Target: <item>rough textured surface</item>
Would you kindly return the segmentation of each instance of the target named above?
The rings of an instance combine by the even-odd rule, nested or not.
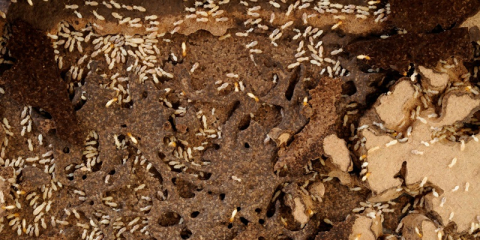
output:
[[[441,1],[419,2],[343,0],[329,3],[317,1],[166,1],[162,3],[140,0],[110,1],[0,1],[0,10],[7,13],[3,35],[0,39],[0,233],[3,238],[39,239],[306,239],[409,239],[422,234],[424,240],[439,232],[448,237],[472,239],[479,230],[475,174],[479,132],[478,91],[478,30],[470,19],[459,29],[460,22],[476,13],[479,3],[472,1]],[[422,215],[422,222],[411,224],[410,218]],[[458,158],[453,167],[449,166],[453,154]]]
[[[319,158],[323,153],[323,149],[318,147],[325,137],[333,132],[333,125],[336,119],[335,114],[335,103],[340,93],[340,80],[336,79],[323,78],[323,79],[316,88],[310,91],[312,98],[309,102],[310,106],[306,106],[305,112],[309,111],[311,116],[310,121],[301,131],[287,148],[279,151],[279,159],[275,165],[275,170],[281,170],[285,165],[291,174],[298,175],[303,171],[302,166],[306,164],[308,160],[313,160]]]
[[[374,220],[370,218],[364,216],[360,216],[355,219],[355,223],[352,227],[350,237],[349,235],[348,239],[370,240],[377,239],[376,235],[372,230]]]
[[[427,83],[432,90],[443,91],[446,87],[448,83],[449,78],[448,74],[444,73],[437,73],[435,72],[431,69],[426,68],[422,66],[419,66],[419,71],[422,76],[426,79]]]
[[[425,216],[421,214],[410,214],[405,217],[402,221],[404,225],[402,232],[403,236],[408,239],[438,239],[438,235],[436,231],[437,228],[434,223]]]
[[[158,238],[235,238],[283,235],[302,239],[318,231],[310,225],[300,232],[293,219],[294,204],[290,204],[286,193],[275,200],[271,200],[278,188],[282,190],[284,181],[276,175],[273,169],[277,148],[273,142],[264,142],[264,138],[274,127],[295,133],[304,127],[311,115],[303,112],[302,100],[309,95],[307,85],[303,80],[311,75],[304,64],[292,70],[285,69],[293,54],[263,43],[264,51],[274,54],[275,60],[259,56],[253,61],[249,58],[237,57],[238,64],[214,68],[204,66],[221,66],[233,56],[243,56],[246,49],[226,47],[246,44],[250,42],[240,38],[229,38],[221,42],[209,32],[198,31],[191,34],[189,39],[181,35],[171,37],[174,42],[187,42],[188,54],[179,61],[173,61],[170,52],[182,55],[180,46],[159,45],[160,55],[166,61],[163,67],[174,75],[175,79],[161,78],[161,85],[150,82],[140,83],[137,75],[124,72],[121,68],[115,70],[121,72],[128,84],[114,83],[116,88],[128,89],[127,95],[109,87],[112,81],[104,76],[113,74],[102,59],[93,59],[88,65],[76,63],[83,55],[65,48],[57,48],[63,58],[63,67],[59,65],[62,78],[69,85],[67,89],[78,119],[78,126],[83,129],[82,144],[69,144],[50,131],[55,128],[60,136],[61,132],[54,114],[45,106],[40,106],[43,110],[27,108],[27,114],[34,125],[28,136],[34,139],[34,152],[41,157],[43,153],[56,158],[45,163],[56,176],[43,180],[44,174],[38,174],[39,179],[27,179],[25,190],[29,194],[43,188],[53,189],[53,184],[61,185],[68,191],[61,191],[58,199],[52,195],[48,215],[59,221],[56,225],[67,222],[65,238],[74,238],[83,234],[82,230],[70,225],[89,224],[90,218],[99,225],[103,215],[122,223],[140,218],[138,227],[130,225],[125,231],[114,227],[113,220],[101,231],[107,239],[121,234],[127,238],[136,238],[146,233],[139,229],[148,228],[147,236]],[[241,73],[242,91],[235,91],[233,85],[239,86],[239,81],[228,81],[225,75],[232,72]],[[18,151],[10,147],[21,131],[21,127],[10,141],[6,156],[8,165]],[[12,110],[7,104],[4,116],[22,116],[22,106]],[[315,79],[308,85],[313,88],[321,81],[331,87],[340,82],[327,79]],[[80,23],[62,26],[61,32],[76,31]],[[222,79],[231,85],[219,92],[216,79]],[[36,89],[7,89],[7,93],[24,94]],[[25,178],[30,176],[36,166],[24,166]],[[325,108],[334,109],[336,90]],[[320,197],[325,192],[312,184],[312,192]],[[83,76],[76,71],[67,68],[72,65],[82,66]],[[311,213],[304,212],[301,224],[305,225]],[[244,93],[249,91],[259,97],[259,103]],[[83,53],[92,53],[93,46],[83,46]],[[59,236],[53,231],[41,232],[47,236]],[[72,210],[81,213],[81,218],[72,217]],[[17,63],[10,71],[19,74],[15,69],[24,66]],[[39,146],[39,133],[43,134],[43,147]],[[193,73],[192,67],[198,61],[201,66]],[[135,60],[129,55],[125,62],[130,65]],[[118,100],[121,96],[128,97],[131,103]],[[56,104],[69,104],[70,100],[64,99]],[[310,97],[320,97],[320,89]],[[54,117],[49,120],[43,109]],[[325,103],[314,102],[317,108]],[[116,101],[113,105],[107,104],[112,99]],[[212,58],[210,52],[214,52],[218,55]],[[66,208],[67,215],[59,213]],[[288,225],[283,224],[281,219],[286,219]],[[290,194],[298,194],[299,188]],[[55,87],[64,87],[60,82]],[[39,158],[32,162],[45,161]]]
[[[333,164],[337,166],[341,171],[347,172],[352,170],[353,166],[350,157],[350,153],[348,149],[344,140],[337,137],[337,136],[333,134],[326,137],[323,142],[323,147],[325,154],[331,156]]]
[[[452,56],[457,56],[460,60],[469,61],[472,57],[472,49],[470,46],[470,39],[467,28],[456,28],[451,30],[439,33],[425,34],[421,34],[410,33],[392,36],[386,39],[373,40],[358,42],[349,46],[347,50],[353,54],[358,55],[367,54],[371,59],[368,64],[385,69],[392,69],[402,73],[407,72],[410,62],[427,67],[435,67],[439,59],[446,59]]]
[[[476,204],[472,205],[468,208],[460,207],[470,203],[474,203],[474,199],[478,197],[475,191],[469,191],[469,187],[474,188],[477,184],[474,179],[478,149],[478,139],[479,135],[462,139],[458,142],[447,142],[442,139],[431,137],[441,128],[459,121],[466,121],[468,116],[472,114],[474,109],[478,109],[480,103],[478,98],[461,92],[454,93],[454,91],[444,97],[442,114],[438,119],[426,117],[433,112],[430,108],[419,113],[411,125],[411,132],[404,135],[409,139],[405,142],[400,142],[388,134],[382,134],[369,130],[363,130],[362,135],[366,137],[366,148],[368,152],[368,182],[370,187],[375,194],[385,194],[383,200],[390,200],[387,190],[401,187],[403,179],[395,177],[402,168],[402,164],[406,165],[406,171],[403,184],[412,188],[421,187],[429,183],[444,194],[437,197],[432,197],[427,201],[428,207],[439,214],[444,224],[454,220],[460,231],[466,230],[479,211]],[[392,110],[393,115],[397,110]],[[398,96],[402,98],[406,96]]]
[[[330,231],[326,232],[322,232],[318,235],[316,236],[315,240],[319,240],[348,239],[348,238],[351,233],[351,229],[355,222],[355,218],[354,217],[350,217],[344,222],[339,223],[334,225]]]
[[[438,26],[444,29],[449,29],[456,26],[460,22],[464,20],[469,16],[475,14],[480,9],[480,2],[473,0],[450,1],[448,0],[424,1],[406,0],[392,0],[390,2],[392,10],[392,18],[389,20],[395,27],[404,29],[410,32],[416,33],[421,32],[431,32]]]
[[[59,70],[56,66],[52,49],[48,38],[40,32],[34,29],[26,23],[22,21],[18,21],[12,27],[12,38],[10,38],[7,46],[11,52],[11,56],[18,60],[11,70],[6,71],[3,76],[3,80],[6,84],[6,91],[11,94],[11,98],[24,104],[43,109],[51,115],[55,122],[57,132],[60,137],[72,143],[81,143],[83,134],[78,127],[77,120],[72,105],[68,99],[67,92],[62,83]],[[30,71],[26,72],[27,67]]]
[[[466,94],[454,94],[452,93],[445,97],[442,111],[440,119],[434,119],[431,125],[435,127],[440,127],[446,125],[451,125],[458,121],[461,121],[470,116],[480,107],[480,99],[470,96]]]
[[[415,91],[408,78],[397,83],[394,88],[391,94],[384,96],[382,96],[378,99],[379,103],[375,108],[376,112],[379,116],[384,122],[385,127],[397,130],[402,124],[406,122],[409,116],[409,112],[415,103],[415,99],[413,97]]]

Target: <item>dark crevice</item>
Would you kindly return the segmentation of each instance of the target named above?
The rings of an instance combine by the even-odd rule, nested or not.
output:
[[[227,116],[226,121],[228,121],[234,113],[240,106],[240,101],[235,101],[234,103],[227,107],[227,112],[226,110]]]
[[[251,118],[250,114],[245,114],[241,120],[239,124],[239,130],[244,130],[248,128],[250,126]]]
[[[210,179],[210,178],[212,175],[212,173],[206,172],[200,172],[199,175],[198,179],[201,180],[206,180]]]
[[[359,161],[353,161],[354,165],[353,163],[353,170],[349,172],[352,173],[354,173],[359,175],[362,169],[361,164],[363,163]],[[350,152],[350,155],[351,159],[357,159],[357,158],[353,152]],[[328,158],[324,155],[322,155],[322,158],[324,161]]]
[[[402,166],[400,170],[397,174],[394,175],[394,178],[398,178],[402,179],[403,182],[402,185],[405,185],[405,179],[407,172],[407,161],[404,161],[402,164]]]
[[[342,95],[346,95],[350,96],[354,95],[357,91],[357,89],[354,82],[352,81],[347,81],[349,82],[345,82],[342,86]]]
[[[98,161],[98,157],[97,155],[97,160],[95,160],[95,164],[96,165],[92,166],[92,172],[97,172],[101,170],[99,169],[103,169],[102,168],[103,161],[98,162],[100,161]]]
[[[32,111],[34,111],[46,119],[52,119],[52,118],[51,114],[42,109],[43,108],[32,107]]]
[[[163,179],[159,171],[158,171],[154,166],[150,168],[149,173],[151,173],[152,174],[154,178],[158,179],[160,185],[163,184]]]
[[[189,239],[192,235],[192,233],[189,229],[185,228],[181,231],[180,235],[182,239]]]
[[[331,230],[333,226],[329,224],[323,223],[318,227],[318,231],[320,232],[329,231]]]
[[[183,198],[191,198],[195,197],[195,193],[194,192],[197,187],[191,183],[181,178],[177,178],[179,179],[176,179],[175,183],[179,196]],[[174,182],[173,180],[172,178],[172,182]]]
[[[295,87],[298,82],[299,82],[300,68],[296,68],[296,70],[295,68],[291,77],[290,76],[288,87],[285,93],[285,96],[288,101],[289,101],[292,99],[294,92]]]
[[[85,105],[87,101],[82,99],[81,100],[77,102],[74,106],[74,110],[77,111],[78,111]]]
[[[158,151],[158,157],[161,158],[159,159],[163,161],[166,159],[164,158],[168,156],[164,156],[166,155],[162,153],[163,152]]]
[[[282,186],[280,186],[282,185],[278,186],[272,195],[272,197],[268,207],[267,206],[266,216],[269,218],[273,217],[276,211],[276,202],[284,196],[284,192],[282,190],[281,192]]]
[[[243,217],[240,217],[240,221],[246,226],[248,225],[250,221]]]
[[[190,216],[192,217],[190,218],[195,218],[201,213],[199,211],[196,211],[192,212]]]
[[[171,125],[173,131],[176,132],[177,130],[175,125],[175,121],[173,117],[171,115],[168,119],[168,120]]]
[[[174,212],[168,211],[170,212],[165,212],[161,214],[158,221],[159,225],[165,227],[177,225],[180,221],[181,217],[180,215]]]
[[[134,103],[134,102],[135,101],[131,100],[127,103],[122,102],[122,108],[132,108]]]
[[[445,29],[439,24],[437,25],[432,29],[431,33],[440,33],[445,31]]]

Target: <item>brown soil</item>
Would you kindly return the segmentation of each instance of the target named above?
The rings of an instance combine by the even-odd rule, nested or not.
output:
[[[19,1],[0,1],[0,10],[7,15],[0,23],[4,33],[0,41],[0,117],[2,121],[0,131],[0,235],[5,239],[350,239],[434,239],[438,236],[474,238],[480,226],[476,173],[477,169],[479,128],[478,65],[480,54],[477,19],[480,6],[477,1],[434,1],[426,3],[415,1],[376,1],[342,0],[325,4],[302,1],[167,1],[163,2],[134,0],[99,2],[95,7],[93,1]],[[413,126],[411,139],[402,142],[409,128]],[[458,158],[455,168],[448,167],[454,157]]]

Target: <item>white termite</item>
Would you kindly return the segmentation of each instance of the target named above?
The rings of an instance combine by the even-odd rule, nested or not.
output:
[[[456,156],[455,158],[453,158],[451,162],[448,166],[450,168],[451,168],[456,164],[457,160]]]
[[[105,19],[102,15],[98,14],[94,9],[92,12],[97,19],[100,20],[104,21]]]

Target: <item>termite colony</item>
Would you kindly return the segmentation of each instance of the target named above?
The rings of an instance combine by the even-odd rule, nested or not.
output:
[[[397,131],[386,127],[380,122],[373,121],[371,125],[364,124],[360,126],[356,126],[349,116],[358,114],[357,103],[352,103],[346,106],[347,111],[343,119],[343,127],[347,127],[350,122],[350,135],[349,139],[352,143],[350,146],[353,151],[359,153],[358,160],[363,161],[367,160],[368,152],[361,149],[365,147],[366,138],[356,134],[369,128],[390,136],[395,139],[385,144],[385,147],[389,147],[399,143],[405,143],[411,135],[412,131],[411,123],[418,120],[423,123],[439,117],[443,102],[443,97],[453,91],[463,91],[474,97],[479,94],[479,88],[470,82],[470,77],[476,78],[473,74],[468,72],[462,75],[455,81],[448,81],[444,89],[440,91],[431,89],[427,86],[422,86],[422,82],[419,79],[421,74],[411,68],[412,72],[409,76],[415,92],[413,96],[416,100],[415,106],[410,110],[409,118],[402,121],[398,127],[404,131]],[[433,143],[446,139],[452,142],[456,142],[463,143],[477,133],[480,125],[476,115],[471,118],[469,122],[457,122],[451,125],[432,128],[432,140],[430,143],[426,142],[422,142],[423,145],[428,146]],[[456,66],[460,68],[458,61],[454,58],[446,60],[439,60],[437,71],[440,73],[447,73],[447,70],[455,71]],[[363,162],[360,174],[364,182],[367,178],[368,172],[367,170],[368,162]],[[437,109],[425,117],[420,116],[420,112],[431,108]],[[370,153],[382,147],[379,146],[369,149]],[[421,155],[422,152],[414,151],[415,154]],[[391,91],[385,94],[390,95]]]
[[[98,149],[99,143],[98,134],[94,131],[90,131],[86,140],[85,141],[85,149],[82,153],[84,157],[84,164],[81,164],[82,167],[86,167],[88,171],[92,171],[92,167],[94,170],[96,165],[97,165],[96,169],[100,169],[98,167],[101,163],[101,159],[98,158]]]
[[[253,2],[240,1],[240,3],[248,7],[247,12],[248,19],[243,23],[246,28],[250,27],[247,31],[234,33],[237,37],[249,37],[249,33],[258,31],[267,33],[271,44],[276,47],[279,45],[275,42],[286,37],[293,39],[294,44],[298,44],[294,57],[296,61],[288,65],[287,69],[292,69],[298,67],[302,62],[311,64],[321,68],[320,75],[327,74],[329,77],[349,75],[348,70],[342,67],[339,60],[334,58],[343,52],[343,47],[330,50],[323,46],[323,42],[321,39],[323,33],[340,27],[349,15],[355,15],[356,19],[365,19],[369,16],[375,16],[375,23],[383,22],[388,19],[388,14],[390,14],[390,7],[389,3],[381,3],[381,1],[370,1],[364,6],[351,4],[347,5],[332,3],[328,0],[324,0],[314,3],[314,1],[297,1],[293,4],[289,4],[284,0],[280,2],[269,1],[269,4],[278,9],[287,9],[285,15],[280,17],[274,12],[267,16],[262,10],[260,6],[254,6]],[[333,17],[334,24],[329,28],[322,29],[311,25],[310,21],[325,14]],[[255,63],[255,54],[262,54],[264,51],[257,46],[258,41],[253,41],[245,45],[251,59]],[[300,29],[296,27],[295,21],[288,19],[291,16],[300,16],[303,23]],[[268,18],[268,23],[264,22],[262,16]],[[291,21],[284,21],[285,18]],[[269,32],[273,27],[273,31]]]
[[[236,18],[241,19],[237,27],[215,38],[219,41],[234,41],[254,66],[261,66],[272,50],[288,53],[283,70],[291,72],[307,68],[303,83],[324,75],[331,78],[350,76],[350,71],[341,65],[346,56],[343,46],[323,40],[324,36],[340,31],[353,21],[381,24],[387,20],[391,12],[389,3],[385,1],[365,1],[360,5],[334,3],[327,0],[269,1],[261,2],[257,0],[239,1],[238,7],[244,18],[227,12],[231,0],[196,1],[183,9],[183,15],[165,29],[162,17],[139,5],[126,5],[118,1],[86,1],[82,4],[67,4],[64,10],[78,20],[90,19],[82,28],[70,20],[63,20],[47,35],[51,41],[55,58],[71,98],[80,92],[81,105],[89,101],[89,93],[84,89],[90,74],[102,77],[98,87],[112,93],[102,105],[109,111],[135,109],[133,86],[137,84],[151,85],[160,91],[155,100],[169,112],[168,121],[162,126],[172,132],[161,139],[164,151],[156,151],[176,188],[185,199],[194,197],[202,188],[206,186],[183,183],[178,175],[196,183],[210,179],[215,173],[210,172],[211,161],[203,155],[209,149],[222,148],[217,143],[226,137],[228,129],[216,107],[202,107],[199,99],[192,99],[191,92],[204,93],[201,87],[189,92],[181,81],[181,74],[188,74],[192,79],[208,67],[196,59],[189,59],[193,45],[181,32],[192,24],[210,24],[221,27],[229,26]],[[154,160],[141,147],[143,136],[127,131],[116,131],[103,140],[99,132],[90,129],[84,140],[80,159],[64,168],[68,181],[75,181],[81,172],[86,179],[100,171],[105,159],[101,159],[102,141],[111,143],[122,156],[116,170],[126,166],[135,184],[113,191],[106,190],[97,200],[104,207],[87,214],[85,207],[67,206],[53,215],[51,209],[56,208],[53,196],[64,189],[82,204],[94,202],[89,190],[63,186],[57,179],[55,156],[52,145],[37,130],[32,118],[32,107],[26,105],[19,116],[3,118],[2,127],[6,134],[1,146],[0,165],[13,168],[13,176],[3,180],[11,186],[11,194],[5,196],[6,191],[0,191],[0,201],[7,214],[0,219],[0,232],[10,230],[21,236],[39,236],[50,227],[75,227],[83,239],[121,239],[131,237],[152,237],[157,230],[148,215],[159,201],[168,201],[170,193],[165,189],[163,177]],[[462,76],[460,81],[450,82],[444,91],[430,90],[417,81],[417,71],[410,74],[417,101],[410,115],[401,125],[402,131],[389,129],[379,122],[355,127],[354,119],[361,113],[356,102],[348,104],[341,125],[350,129],[349,147],[361,161],[360,178],[364,183],[370,177],[368,155],[378,150],[407,142],[412,130],[408,125],[416,121],[428,121],[419,113],[431,107],[441,108],[442,97],[450,91],[463,89],[472,95],[478,95],[478,87],[468,84],[469,73]],[[216,75],[212,82],[215,96],[226,97],[233,93],[240,95],[251,105],[274,108],[251,78],[254,74],[232,70]],[[318,203],[322,202],[321,184],[327,184],[335,178],[317,171],[318,166],[325,166],[325,158],[309,162],[304,167],[308,177],[296,184],[300,192]],[[444,139],[463,144],[476,132],[480,121],[473,117],[468,124],[461,123],[436,129],[433,134],[437,141]],[[25,167],[38,168],[50,177],[48,182],[26,193],[17,181]],[[389,201],[385,203],[362,202],[352,212],[383,221],[384,213],[390,213],[397,202]],[[248,226],[249,222],[245,217],[246,207],[232,206],[222,207],[222,223],[231,228],[237,222]],[[275,205],[279,199],[290,207],[295,206],[297,197],[287,190],[295,184],[275,183],[278,187],[271,192],[270,205]],[[366,137],[356,134],[370,128],[392,137],[385,145],[366,149]],[[425,193],[436,193],[434,187],[428,186],[426,177],[419,189],[397,188],[415,197],[412,209],[423,208]],[[190,217],[171,212],[164,213],[166,221],[159,220],[161,226],[181,225],[199,215],[196,210]],[[0,42],[1,64],[13,64],[5,47],[9,37],[8,25]],[[282,226],[292,231],[306,227],[304,221],[297,227],[289,214],[281,213],[278,219]],[[112,170],[102,178],[102,186],[108,188],[123,180]],[[25,150],[22,156],[14,156],[8,150],[14,138],[20,138]],[[134,33],[103,34],[105,29],[111,22]],[[122,197],[134,199],[136,212],[120,215],[125,208]],[[453,58],[439,63],[439,70],[455,68],[459,63]],[[292,102],[304,108],[309,107],[309,97],[307,93]],[[284,78],[275,72],[268,81],[274,86],[283,84]],[[239,184],[246,183],[248,179],[233,175],[228,178]],[[193,235],[189,229],[182,226],[181,237],[185,239]],[[366,190],[361,183],[350,189],[351,193]],[[180,124],[182,118],[190,114],[194,117],[188,124]],[[357,61],[370,61],[368,55],[357,55]],[[250,111],[245,117],[249,121],[259,117]],[[20,209],[32,209],[25,217],[18,213]],[[257,147],[241,142],[245,150]],[[266,134],[264,145],[270,144],[270,136]],[[422,151],[414,149],[412,155],[423,155]],[[326,217],[322,222],[333,225],[333,221]],[[186,72],[180,69],[183,63],[189,66]],[[308,218],[316,213],[307,208]],[[411,209],[408,204],[401,212],[405,213]],[[477,77],[478,67],[475,67],[472,76]],[[279,115],[284,118],[284,109],[280,108]],[[330,24],[318,24],[319,18]],[[221,193],[219,199],[224,202],[225,194]],[[27,0],[28,4],[35,7],[33,0]],[[378,68],[368,72],[380,72]],[[263,213],[261,207],[254,210]],[[400,28],[399,34],[407,33]],[[439,117],[433,112],[431,118]],[[425,147],[433,143],[425,142]],[[476,57],[479,51],[477,44]]]
[[[0,59],[0,64],[7,64],[9,65],[14,63],[10,60],[9,61],[10,55],[9,51],[8,53],[6,45],[11,35],[11,34],[8,27],[5,27],[2,35],[0,39],[0,53],[2,57]],[[2,89],[2,93],[3,95],[3,91]]]
[[[382,97],[385,102],[388,97],[395,98],[395,92],[395,88],[408,89],[403,105],[399,106],[405,113],[405,117],[398,117],[399,121],[395,124],[387,122],[393,129],[388,128],[384,123],[370,120],[359,120],[364,124],[356,128],[352,124],[350,149],[357,155],[361,168],[360,175],[362,181],[368,182],[373,191],[391,190],[398,193],[389,193],[397,196],[401,193],[405,193],[414,198],[413,203],[409,203],[403,208],[402,213],[423,214],[428,201],[435,206],[429,208],[439,212],[442,217],[445,225],[436,225],[435,234],[441,240],[445,233],[443,228],[448,222],[455,221],[464,230],[467,223],[471,225],[467,233],[477,236],[480,223],[478,218],[472,217],[460,221],[454,210],[464,212],[463,208],[456,208],[446,207],[449,203],[448,199],[454,196],[469,198],[468,193],[472,187],[471,178],[456,175],[459,179],[449,185],[440,182],[438,177],[430,173],[415,172],[415,163],[411,161],[418,158],[427,161],[441,159],[444,164],[435,168],[440,172],[444,172],[452,176],[450,171],[459,167],[459,163],[468,165],[469,154],[463,154],[470,147],[477,146],[479,129],[478,112],[473,112],[478,101],[479,90],[472,78],[477,78],[474,67],[470,73],[456,58],[452,58],[445,60],[440,60],[433,71],[420,66],[412,66],[407,77],[396,83],[393,92],[388,92]],[[390,188],[378,189],[378,180],[372,180],[372,174],[379,175],[378,155],[385,151],[396,151],[393,149],[404,149],[409,156],[405,161],[402,168],[395,176],[403,178],[407,185],[392,184]],[[456,120],[448,120],[453,111],[450,105],[456,97],[465,99],[468,110],[460,110]],[[455,149],[447,156],[432,157],[436,150],[444,147]],[[380,136],[385,136],[381,145],[373,144],[367,142],[378,140],[373,134]],[[402,156],[390,156],[387,161],[402,163]],[[376,107],[377,113],[383,121],[384,116],[380,108],[384,102],[380,101]],[[403,220],[397,227],[396,232],[400,233],[403,226]],[[364,210],[363,206],[353,210],[356,212]],[[447,233],[448,239],[453,239],[454,234]],[[415,226],[417,234],[421,239],[422,235]],[[374,157],[373,167],[370,161]],[[405,148],[400,145],[411,146]],[[386,196],[385,200],[392,199]],[[400,85],[409,87],[401,88]],[[430,162],[434,165],[439,163]],[[383,181],[387,180],[382,176]]]
[[[12,211],[6,217],[6,222],[4,217],[2,217],[2,224],[0,229],[4,230],[7,226],[19,234],[26,233],[31,236],[39,236],[41,228],[46,229],[49,223],[56,224],[56,219],[52,216],[48,216],[53,202],[52,196],[64,186],[55,178],[55,161],[52,150],[44,151],[50,147],[45,148],[42,134],[35,136],[32,127],[31,112],[32,108],[25,106],[21,112],[21,116],[17,116],[12,119],[19,120],[14,124],[6,118],[3,117],[2,126],[6,134],[2,144],[2,150],[0,158],[0,164],[4,167],[10,167],[12,174],[10,178],[6,179],[2,179],[3,184],[9,184],[13,191],[13,195],[6,195],[2,189],[0,200],[3,210]],[[35,167],[45,174],[51,175],[51,180],[45,182],[32,191],[25,192],[17,180],[25,167]],[[11,150],[12,146],[11,140],[16,144],[20,143],[14,137],[19,135],[28,152],[24,156],[11,156]],[[27,223],[26,217],[13,212],[17,209],[23,209],[31,209],[33,216]]]

